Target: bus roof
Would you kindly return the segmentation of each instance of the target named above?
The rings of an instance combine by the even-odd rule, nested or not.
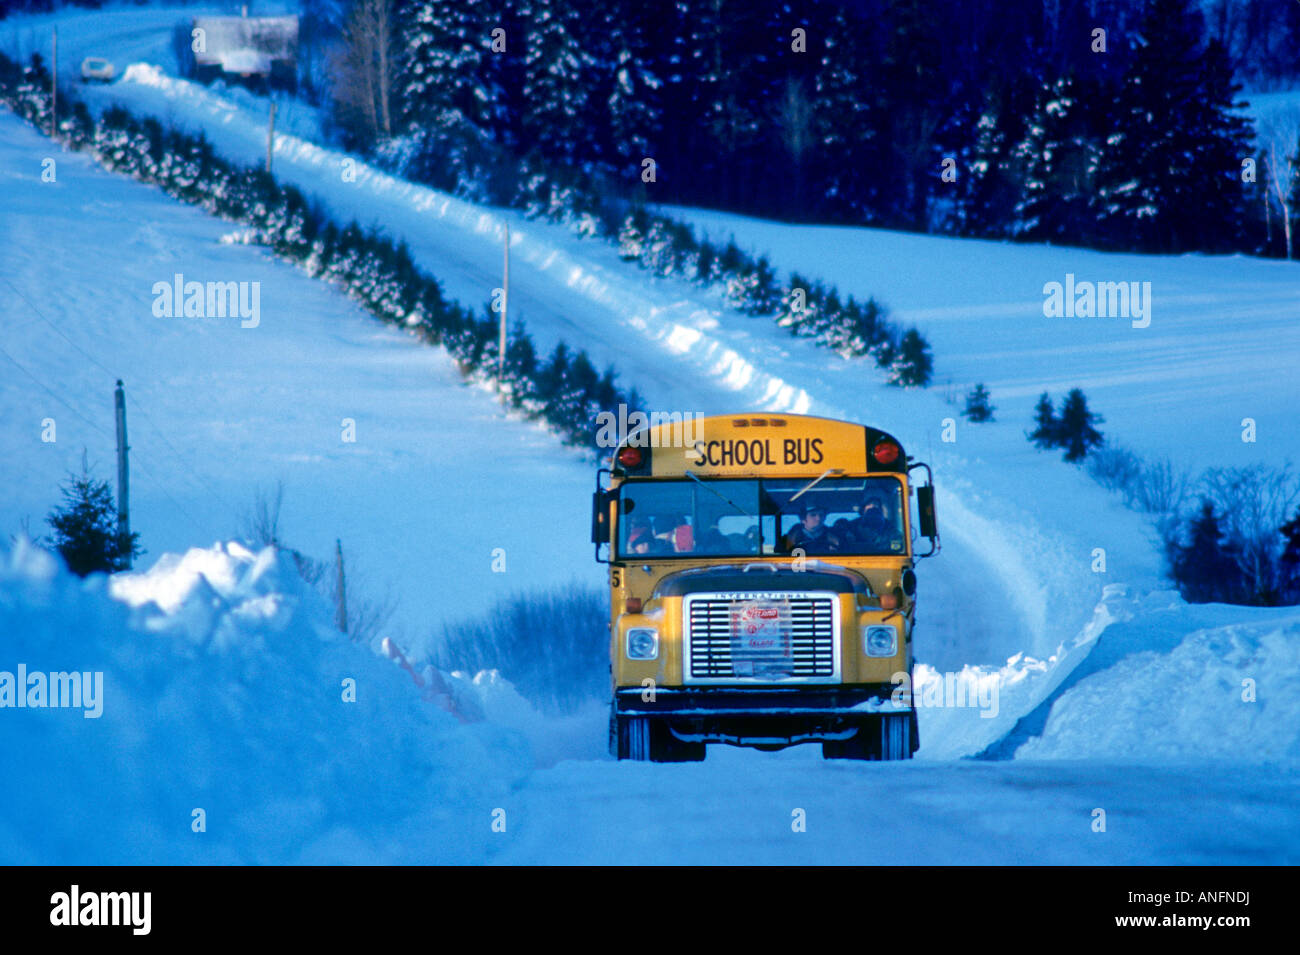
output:
[[[686,475],[730,477],[818,476],[829,470],[851,475],[875,473],[906,473],[908,460],[899,442],[888,433],[868,426],[816,416],[754,412],[706,417],[689,414],[646,414],[646,425],[633,429],[613,454],[613,473],[619,477],[669,477]]]

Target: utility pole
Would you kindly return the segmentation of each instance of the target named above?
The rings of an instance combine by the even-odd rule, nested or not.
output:
[[[58,59],[57,36],[57,27],[53,27],[51,83],[52,107],[50,137],[55,138],[57,134],[57,77]]]
[[[336,625],[340,632],[347,634],[348,630],[347,623],[344,565],[340,539],[336,539],[336,566],[337,582]]]
[[[273,99],[270,104],[270,110],[267,141],[266,162],[266,171],[269,176],[272,171],[272,156],[276,110],[276,104]]]
[[[503,291],[500,324],[499,343],[498,376],[499,385],[504,386],[504,367],[507,343],[507,317],[509,274],[509,256],[510,234],[508,221],[505,226]]]
[[[118,499],[117,506],[119,539],[124,542],[125,548],[123,556],[126,570],[131,568],[130,528],[129,517],[128,451],[126,417],[123,383],[120,379],[116,382],[115,399],[117,457],[118,477]]]

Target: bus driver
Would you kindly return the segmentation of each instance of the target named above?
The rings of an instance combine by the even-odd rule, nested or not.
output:
[[[896,536],[896,529],[889,515],[889,505],[884,495],[878,491],[868,491],[864,497],[857,518],[849,522],[846,529],[849,541],[855,549],[870,552],[889,552]]]

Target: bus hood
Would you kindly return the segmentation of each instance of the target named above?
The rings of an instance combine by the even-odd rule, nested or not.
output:
[[[815,560],[804,560],[801,570],[795,571],[790,564],[755,562],[728,564],[686,569],[666,576],[655,585],[651,599],[700,593],[785,592],[829,591],[835,593],[869,595],[873,592],[867,580],[857,572],[837,565]]]

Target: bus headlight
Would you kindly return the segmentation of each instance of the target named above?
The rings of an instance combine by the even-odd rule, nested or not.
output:
[[[658,657],[658,634],[655,628],[630,628],[626,635],[626,651],[628,659],[637,660],[652,660]]]
[[[895,628],[888,626],[872,626],[867,628],[864,643],[865,652],[871,657],[889,657],[895,655],[897,648],[897,640]]]

